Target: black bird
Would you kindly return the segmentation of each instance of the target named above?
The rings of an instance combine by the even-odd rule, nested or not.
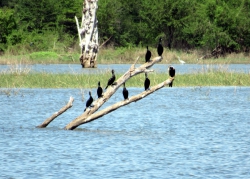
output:
[[[144,86],[145,90],[149,90],[150,82],[149,77],[148,79],[147,73],[145,73],[145,77],[146,77],[144,82]]]
[[[91,91],[89,91],[89,98],[86,103],[86,107],[84,111],[86,111],[87,108],[90,107],[93,101],[93,99],[91,95]]]
[[[169,72],[169,76],[174,77],[175,75],[175,68],[173,66],[169,66],[168,70]]]
[[[105,89],[109,88],[107,87],[113,84],[115,80],[116,76],[115,78],[114,70],[112,68],[112,76],[108,81],[107,85]]]
[[[161,43],[162,39],[161,37],[159,40],[159,42],[157,48],[158,55],[161,56],[162,56],[163,51],[163,47]]]
[[[173,66],[169,66],[168,70],[169,74],[170,77],[174,77],[175,75],[175,68]],[[172,87],[173,83],[173,80],[169,85],[169,87]]]
[[[147,50],[145,56],[145,61],[148,62],[150,61],[151,56],[151,52],[152,51],[148,50],[148,46],[147,45]]]
[[[128,95],[129,95],[128,91],[125,86],[125,82],[123,85],[123,94],[124,100],[128,99]]]
[[[100,98],[102,97],[103,90],[101,86],[100,85],[100,80],[98,83],[97,94],[99,99]]]

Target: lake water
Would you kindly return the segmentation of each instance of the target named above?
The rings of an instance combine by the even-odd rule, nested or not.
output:
[[[164,88],[137,102],[132,103],[90,123],[81,126],[72,132],[63,130],[64,126],[83,112],[86,100],[82,102],[82,92],[87,99],[88,88],[83,91],[79,89],[13,89],[8,97],[6,93],[6,89],[0,88],[0,152],[0,178],[110,178],[179,178],[232,178],[243,179],[250,178],[250,87],[202,87],[174,88]],[[57,118],[46,128],[42,129],[34,128],[67,103],[71,95],[75,98],[73,107]],[[122,100],[122,89],[119,89],[102,109],[115,102]],[[144,88],[128,88],[130,96],[140,93]],[[95,95],[97,89],[91,89]]]
[[[111,65],[100,64],[99,63],[98,68],[87,68],[83,69],[80,64],[54,64],[46,65],[40,64],[36,64],[34,65],[19,65],[15,66],[4,65],[0,65],[0,72],[8,70],[10,68],[19,70],[20,69],[30,69],[32,73],[33,72],[38,72],[59,73],[82,73],[91,74],[100,73],[108,71],[112,71],[110,70],[113,69],[118,73],[124,73],[129,70],[131,64],[109,64]],[[173,64],[178,74],[192,73],[197,72],[205,71],[212,68],[215,69],[220,69],[229,71],[246,73],[250,73],[250,64],[239,64],[217,65],[212,65],[190,64],[183,64],[185,65],[177,64]],[[169,64],[156,64],[151,68],[153,69],[157,72],[159,73],[163,73],[167,72],[167,71]],[[136,67],[140,66],[140,64],[137,64]]]

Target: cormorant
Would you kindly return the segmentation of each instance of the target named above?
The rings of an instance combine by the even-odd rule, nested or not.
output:
[[[84,111],[86,111],[87,108],[90,107],[93,101],[93,99],[91,95],[91,91],[89,91],[89,98],[86,103],[86,107]]]
[[[173,66],[169,66],[168,70],[169,74],[170,77],[174,77],[175,75],[175,68]],[[173,80],[169,85],[169,87],[172,87],[173,83]]]
[[[145,77],[146,77],[144,82],[144,86],[145,90],[149,90],[150,82],[149,77],[148,79],[147,73],[145,73]]]
[[[169,76],[174,77],[175,75],[175,68],[173,66],[169,66],[168,70],[169,72]]]
[[[162,56],[163,51],[163,47],[161,43],[162,39],[161,37],[159,40],[159,42],[157,48],[158,55],[161,56]]]
[[[100,82],[99,80],[98,85],[97,92],[98,98],[102,97],[103,90],[101,86],[100,87]]]
[[[109,88],[107,87],[113,84],[115,80],[116,76],[115,78],[114,70],[112,68],[112,76],[108,81],[107,85],[105,89]]]
[[[125,86],[125,82],[123,85],[123,94],[124,100],[128,99],[128,95],[129,95],[128,91]]]
[[[148,46],[147,45],[147,49],[145,57],[145,61],[148,62],[150,61],[151,56],[151,52],[152,51],[148,50]]]

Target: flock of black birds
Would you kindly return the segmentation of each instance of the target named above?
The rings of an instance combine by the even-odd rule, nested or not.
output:
[[[115,72],[112,68],[112,75],[110,79],[109,79],[105,88],[105,91],[108,87],[109,86],[116,84],[114,83],[116,78],[115,73]],[[147,73],[145,73],[145,78],[144,85],[145,91],[150,90],[150,80],[148,77]],[[162,44],[161,45],[162,39],[163,38],[160,38],[158,44],[157,48],[157,52],[159,56],[162,56],[163,50],[164,50]],[[84,111],[89,107],[91,107],[93,100],[93,98],[90,91],[89,92],[89,98],[86,103],[86,107]],[[145,55],[145,59],[146,63],[149,62],[150,62],[151,55],[151,51],[148,48],[148,46],[147,46],[147,50]],[[127,100],[128,98],[129,93],[125,86],[125,82],[123,85],[123,89],[122,93],[123,93],[124,100]],[[103,90],[100,84],[100,80],[98,83],[97,94],[98,98],[101,98],[102,96]],[[173,66],[169,66],[168,70],[169,74],[169,76],[174,77],[175,75],[175,69]],[[172,87],[173,83],[173,80],[169,85],[169,87]]]

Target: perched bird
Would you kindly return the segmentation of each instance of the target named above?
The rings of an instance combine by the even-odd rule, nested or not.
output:
[[[180,59],[180,57],[178,55],[178,59],[181,64],[185,64],[186,62]]]
[[[100,98],[102,97],[103,90],[101,86],[100,85],[100,80],[98,83],[97,94],[99,99]]]
[[[175,75],[175,68],[173,66],[169,66],[168,70],[169,74],[170,77],[174,77]],[[172,87],[173,83],[173,80],[169,85],[169,87]]]
[[[149,90],[150,82],[149,77],[148,79],[147,73],[145,73],[145,77],[146,77],[144,82],[144,86],[145,90]]]
[[[161,37],[159,40],[159,42],[157,48],[158,55],[161,56],[162,56],[163,51],[163,47],[161,43],[162,39]]]
[[[129,95],[128,91],[125,86],[125,82],[123,85],[123,94],[124,100],[128,99],[128,95]]]
[[[169,66],[168,70],[169,74],[169,76],[174,77],[175,75],[175,68],[173,66]]]
[[[112,76],[108,81],[107,85],[105,89],[109,88],[107,87],[113,84],[115,80],[116,76],[115,78],[114,70],[112,68]]]
[[[150,61],[151,56],[151,52],[152,51],[148,50],[148,46],[147,45],[147,50],[145,56],[145,61],[148,62]]]
[[[89,91],[89,98],[86,103],[86,107],[84,111],[86,111],[87,108],[90,107],[93,101],[93,99],[91,95],[91,91]]]

